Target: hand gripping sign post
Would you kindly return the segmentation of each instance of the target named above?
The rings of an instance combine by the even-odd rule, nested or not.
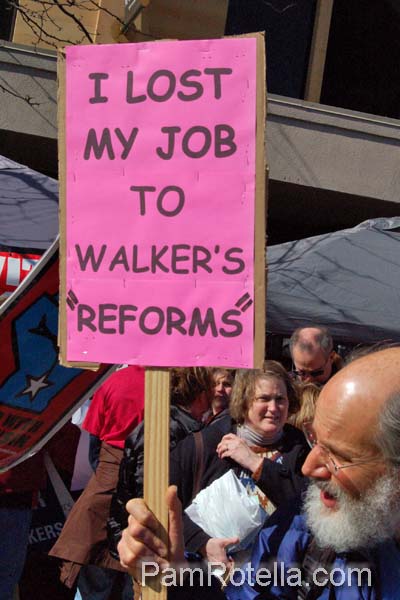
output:
[[[59,59],[60,150],[62,253],[60,324],[62,365],[74,366],[100,362],[139,364],[149,367],[146,377],[145,494],[148,504],[167,526],[164,493],[168,482],[169,378],[167,366],[223,366],[249,368],[261,365],[264,359],[265,305],[265,166],[264,149],[265,89],[264,41],[261,33],[244,37],[194,41],[167,41],[132,44],[68,47]]]

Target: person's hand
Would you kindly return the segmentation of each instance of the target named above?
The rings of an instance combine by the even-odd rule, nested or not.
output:
[[[177,496],[177,490],[175,486],[169,486],[166,499],[169,511],[169,553],[165,544],[157,535],[160,523],[148,508],[143,499],[134,499],[129,501],[126,506],[129,515],[127,528],[123,531],[121,540],[118,545],[118,549],[121,565],[126,568],[131,576],[139,582],[142,578],[142,564],[146,562],[154,562],[158,564],[161,571],[169,566],[169,562],[179,564],[184,563],[184,546],[181,504]]]
[[[217,453],[220,458],[230,458],[243,467],[254,473],[258,468],[264,459],[250,449],[246,442],[241,438],[234,434],[231,433],[224,436],[217,447]]]
[[[239,542],[239,538],[235,537],[230,538],[210,538],[204,547],[203,547],[201,552],[208,562],[211,563],[225,564],[229,568],[233,565],[232,560],[227,556],[226,549],[229,545],[235,544]]]

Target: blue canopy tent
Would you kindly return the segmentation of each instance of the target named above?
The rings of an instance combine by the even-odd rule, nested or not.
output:
[[[44,252],[54,240],[58,233],[58,182],[25,166],[0,156],[0,250],[19,252],[32,252],[40,254]]]
[[[400,217],[387,219],[383,218],[366,221],[354,228],[269,247],[268,251],[267,332],[288,337],[297,327],[318,324],[327,326],[336,340],[345,343],[372,343],[384,340],[400,342]]]

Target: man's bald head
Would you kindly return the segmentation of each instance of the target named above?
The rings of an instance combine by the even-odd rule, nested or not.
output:
[[[398,467],[400,464],[400,347],[395,347],[380,351],[365,357],[365,359],[376,356],[375,366],[376,382],[382,381],[381,393],[383,398],[380,411],[376,439],[377,445],[379,446],[386,460]],[[357,362],[362,361],[359,358]]]
[[[320,547],[332,546],[338,553],[362,548],[369,549],[390,538],[400,525],[400,348],[391,348],[371,353],[355,360],[330,379],[319,396],[313,425],[306,428],[313,447],[302,468],[303,474],[311,478],[304,503],[307,523]]]
[[[334,414],[345,418],[347,423],[351,423],[354,432],[363,433],[364,440],[374,440],[386,458],[392,461],[400,460],[400,347],[395,347],[373,352],[355,360],[340,371],[326,384],[319,398],[317,412],[323,415]]]
[[[298,347],[301,351],[314,352],[320,349],[327,358],[333,349],[333,340],[331,335],[326,327],[318,326],[312,326],[310,327],[298,328],[293,333],[290,339],[290,349],[292,353],[294,347]]]
[[[333,352],[333,341],[328,329],[324,327],[313,326],[295,330],[290,339],[290,350],[293,363],[295,368],[294,371],[297,376],[304,381],[320,383],[324,383],[332,376]]]

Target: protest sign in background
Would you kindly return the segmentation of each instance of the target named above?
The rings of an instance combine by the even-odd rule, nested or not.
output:
[[[61,58],[60,81],[61,120],[60,131],[66,133],[61,142],[62,257],[63,265],[61,312],[61,357],[64,365],[100,362],[139,364],[151,366],[217,365],[251,367],[263,361],[264,317],[264,179],[265,175],[264,148],[265,83],[260,40],[255,36],[217,40],[155,42],[134,44],[66,47],[66,59]],[[258,254],[258,270],[255,278],[255,247]],[[256,187],[260,213],[256,215]],[[259,339],[255,355],[254,340]]]
[[[68,419],[74,411],[96,388],[112,369],[103,365],[97,372],[62,367],[58,362],[58,348],[57,344],[59,280],[58,242],[55,242],[18,288],[0,308],[0,472],[14,466],[41,448]]]

